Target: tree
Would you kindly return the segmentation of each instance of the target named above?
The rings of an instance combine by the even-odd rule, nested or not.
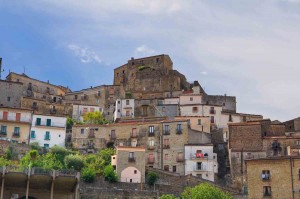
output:
[[[85,183],[86,182],[90,183],[94,182],[96,175],[95,171],[93,169],[89,168],[83,168],[81,172],[81,177]]]
[[[161,196],[160,195],[159,199],[179,199],[179,198],[171,194],[165,194]]]
[[[66,149],[60,146],[54,146],[50,149],[50,153],[54,154],[57,159],[62,163],[60,164],[64,164],[64,160],[66,156],[70,154],[70,153],[71,152]]]
[[[146,180],[148,185],[154,185],[158,178],[158,177],[157,173],[153,172],[149,172],[147,175],[147,180]]]
[[[118,177],[115,172],[113,167],[110,165],[109,165],[105,167],[104,170],[104,175],[105,179],[109,181],[110,182],[116,182],[118,181]]]
[[[192,188],[190,187],[185,188],[184,192],[182,194],[182,198],[185,199],[233,199],[233,198],[229,193],[225,192],[224,192],[218,188],[208,183],[202,183]]]
[[[83,118],[85,123],[92,124],[106,124],[108,123],[99,111],[94,111],[96,112],[89,112],[85,114]]]
[[[111,156],[115,154],[115,150],[111,148],[105,148],[107,149],[103,149],[98,152],[99,156],[104,160],[104,166],[110,165],[111,163]]]
[[[29,144],[31,145],[30,146],[31,150],[36,150],[40,152],[41,150],[42,152],[42,147],[40,146],[38,142],[33,142]]]
[[[76,122],[73,118],[69,117],[67,117],[66,128],[68,129],[66,130],[71,129],[72,129],[72,127]]]
[[[11,165],[11,161],[6,159],[2,157],[0,157],[0,166],[6,166]]]
[[[74,169],[78,171],[82,171],[81,170],[84,166],[84,161],[82,157],[83,156],[78,155],[74,155],[73,154],[66,156],[64,161],[66,166],[66,168],[70,169]]]

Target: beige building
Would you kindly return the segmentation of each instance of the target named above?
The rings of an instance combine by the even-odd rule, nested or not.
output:
[[[246,160],[247,173],[248,189],[248,199],[261,199],[265,198],[282,199],[292,199],[299,198],[300,184],[299,178],[300,174],[300,157],[290,157],[282,156],[284,157],[279,157],[256,159]]]
[[[24,109],[20,108],[0,107],[0,121],[1,131],[0,133],[1,139],[5,139],[14,142],[29,144],[29,138],[32,119],[32,110]]]
[[[140,183],[144,183],[145,181],[145,148],[137,147],[131,147],[120,146],[116,147],[116,155],[112,156],[112,165],[116,167],[116,172],[120,182]]]

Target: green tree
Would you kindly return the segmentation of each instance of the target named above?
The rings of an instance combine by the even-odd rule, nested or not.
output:
[[[179,199],[179,198],[171,194],[165,194],[161,196],[160,195],[159,199]]]
[[[146,181],[148,185],[154,185],[157,180],[158,180],[158,176],[157,173],[153,172],[149,172],[147,175]]]
[[[6,166],[11,165],[11,161],[4,158],[5,157],[0,157],[0,166]]]
[[[229,193],[225,192],[224,192],[218,188],[208,183],[202,183],[192,188],[190,187],[185,188],[184,192],[182,194],[182,198],[185,199],[233,199],[233,198]]]
[[[67,117],[66,128],[68,129],[72,129],[72,127],[76,122],[73,118],[69,117]]]
[[[107,149],[103,149],[98,152],[98,154],[104,161],[104,166],[110,165],[111,163],[111,156],[115,154],[115,150],[111,148],[105,148]]]
[[[20,161],[20,165],[25,168],[32,167],[30,168],[35,167],[41,167],[40,160],[41,162],[41,157],[38,153],[37,150],[31,150],[25,154]]]
[[[86,182],[90,183],[94,182],[96,175],[95,171],[91,168],[83,168],[81,172],[81,177],[84,182]]]
[[[118,177],[114,170],[114,168],[110,165],[109,165],[105,167],[104,170],[104,175],[105,179],[109,181],[110,182],[116,182],[118,181]]]
[[[78,155],[74,155],[73,154],[66,156],[64,161],[65,161],[66,168],[70,169],[74,169],[78,171],[82,171],[81,170],[84,166],[84,161],[82,157],[83,156]]]
[[[30,143],[30,146],[31,150],[36,150],[40,152],[42,151],[42,147],[40,146],[38,142],[32,142],[34,143]]]
[[[94,111],[96,112],[89,112],[85,114],[83,118],[85,123],[92,124],[104,124],[108,123],[103,116],[99,111]]]
[[[60,161],[58,157],[57,159],[57,155],[52,153],[49,153],[45,154],[39,158],[37,165],[40,165],[38,166],[46,169],[54,169],[56,170],[65,168],[64,167],[64,166]]]
[[[54,154],[55,155],[55,159],[56,158],[62,163],[60,164],[64,164],[64,160],[66,156],[70,154],[70,153],[71,152],[66,149],[60,146],[56,146],[58,145],[54,146],[50,149],[50,153]]]

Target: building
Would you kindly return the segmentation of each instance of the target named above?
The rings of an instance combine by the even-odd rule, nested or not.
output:
[[[23,95],[23,83],[19,82],[15,82],[11,81],[0,80],[0,94],[1,92],[0,99],[0,106],[13,107],[19,107],[21,106],[21,102],[20,100]]]
[[[192,144],[186,144],[184,149],[185,153],[185,175],[193,174],[191,175],[196,176],[214,182],[215,178],[215,174],[219,173],[218,172],[218,169],[217,154],[213,152],[213,145],[211,144],[196,144],[190,145]]]
[[[103,108],[98,106],[85,105],[77,104],[73,104],[72,118],[76,120],[77,121],[79,121],[83,122],[83,117],[86,113],[90,112],[94,112],[99,111],[101,113],[103,112]]]
[[[135,104],[134,99],[117,99],[115,106],[114,119],[114,121],[116,121],[121,118],[134,118],[135,114],[134,116],[135,108]]]
[[[1,134],[1,139],[5,139],[13,142],[29,144],[29,138],[33,111],[28,109],[17,108],[5,107],[0,107],[0,123],[1,129],[0,136]]]
[[[286,132],[299,132],[300,130],[300,117],[296,118],[295,119],[284,122],[284,124],[286,127]]]
[[[144,183],[145,181],[145,149],[140,147],[132,147],[118,146],[116,149],[116,155],[112,156],[112,165],[116,167],[116,172],[120,182],[140,183]]]
[[[34,113],[32,121],[32,125],[30,135],[30,143],[34,142],[38,142],[40,146],[47,148],[50,148],[56,145],[60,146],[65,147],[66,131],[66,122],[67,118],[64,116],[42,115],[39,115],[35,114]]]
[[[288,157],[284,156],[282,157],[262,158],[258,159],[254,159],[246,160],[247,173],[248,195],[248,199],[261,199],[265,198],[284,199],[290,199],[299,198],[300,184],[299,178],[300,174],[300,157]]]

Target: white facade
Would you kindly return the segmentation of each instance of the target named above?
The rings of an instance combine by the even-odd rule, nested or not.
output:
[[[55,145],[59,145],[60,146],[65,147],[66,129],[66,122],[67,118],[65,117],[56,116],[48,115],[37,115],[33,115],[30,137],[30,143],[34,142],[38,142],[40,146],[47,148],[51,148]]]
[[[214,182],[214,175],[218,173],[217,153],[213,153],[213,145],[202,145],[198,144],[200,145],[185,145],[185,175],[187,175],[191,174],[195,176],[198,176],[204,179]]]
[[[202,95],[198,94],[183,94],[185,95],[181,95],[180,98],[180,105],[198,104],[202,104]]]
[[[83,115],[89,112],[93,112],[98,111],[102,113],[103,113],[103,108],[98,106],[82,105],[73,105],[73,113],[72,118],[76,120],[76,121],[80,121],[83,122]]]
[[[32,118],[32,114],[31,111],[21,110],[23,109],[11,108],[5,108],[3,109],[4,110],[0,109],[0,120],[16,121],[21,122],[31,123]]]
[[[135,109],[134,103],[134,99],[120,99],[116,100],[116,102],[114,116],[114,120],[118,119],[119,118],[125,118],[127,117],[134,118],[134,107]]]

